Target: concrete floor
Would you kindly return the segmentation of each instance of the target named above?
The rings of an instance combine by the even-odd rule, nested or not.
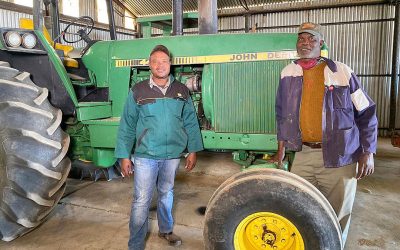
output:
[[[11,242],[0,242],[0,249],[75,249],[126,249],[128,235],[128,224],[132,191],[132,179],[121,179],[108,182],[104,181],[92,182],[69,179],[65,197],[61,201],[48,220],[42,225],[30,233]],[[400,249],[400,148],[394,148],[388,139],[380,139],[375,162],[376,169],[375,174],[359,182],[356,200],[353,211],[353,218],[347,243],[346,250]],[[233,163],[229,153],[215,153],[205,152],[200,154],[197,167],[190,173],[180,170],[176,180],[175,203],[174,214],[176,223],[174,231],[183,238],[183,245],[177,248],[184,250],[190,250],[203,249],[202,231],[203,217],[197,211],[198,207],[205,206],[215,189],[227,178],[240,170],[239,166]],[[151,219],[150,232],[146,246],[146,250],[165,249],[176,249],[167,245],[157,237],[157,224],[154,204],[150,215]]]

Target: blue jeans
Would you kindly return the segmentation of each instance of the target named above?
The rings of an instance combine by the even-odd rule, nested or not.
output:
[[[128,244],[129,250],[143,250],[145,239],[148,229],[148,223],[149,209],[155,186],[158,192],[157,215],[159,230],[162,233],[167,233],[172,232],[174,223],[172,215],[174,179],[179,165],[180,159],[157,160],[135,157],[134,162],[134,195],[132,203],[130,220],[129,224],[130,234],[130,238]]]

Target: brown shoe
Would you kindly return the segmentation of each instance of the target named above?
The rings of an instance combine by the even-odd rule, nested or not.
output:
[[[180,237],[176,235],[172,232],[168,233],[163,233],[159,232],[158,235],[161,238],[163,238],[167,240],[169,244],[169,245],[174,246],[178,246],[182,244],[182,241]]]

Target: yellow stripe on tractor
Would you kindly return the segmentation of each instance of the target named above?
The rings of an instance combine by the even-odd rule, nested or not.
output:
[[[204,56],[175,57],[172,60],[172,65],[181,65],[200,64],[219,63],[242,62],[256,61],[277,60],[282,60],[293,59],[297,58],[297,51],[271,51],[269,52],[243,53],[239,54],[212,55]],[[150,62],[146,59],[119,59],[115,61],[115,67],[124,67],[143,66],[147,66]]]

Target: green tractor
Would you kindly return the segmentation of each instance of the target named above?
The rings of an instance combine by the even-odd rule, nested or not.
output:
[[[162,44],[169,48],[173,55],[172,74],[190,89],[201,126],[204,148],[211,150],[232,150],[233,159],[248,170],[231,177],[219,187],[212,197],[207,207],[204,229],[204,240],[206,249],[341,249],[341,232],[335,213],[323,195],[310,184],[287,171],[293,157],[293,153],[281,169],[268,161],[268,156],[274,153],[277,147],[274,105],[281,69],[296,57],[295,47],[296,35],[279,33],[273,34],[224,34],[156,37],[119,41],[92,41],[87,37],[93,27],[93,20],[85,16],[69,24],[63,34],[67,37],[72,27],[77,26],[78,40],[84,39],[87,43],[79,58],[71,59],[67,55],[70,48],[51,41],[41,25],[41,1],[34,1],[34,30],[24,29],[0,28],[0,140],[2,144],[0,155],[0,239],[10,241],[32,230],[46,219],[63,195],[72,161],[84,168],[94,169],[91,173],[103,172],[109,180],[117,174],[115,170],[116,160],[113,155],[120,116],[130,87],[149,77],[148,54],[155,45]]]

